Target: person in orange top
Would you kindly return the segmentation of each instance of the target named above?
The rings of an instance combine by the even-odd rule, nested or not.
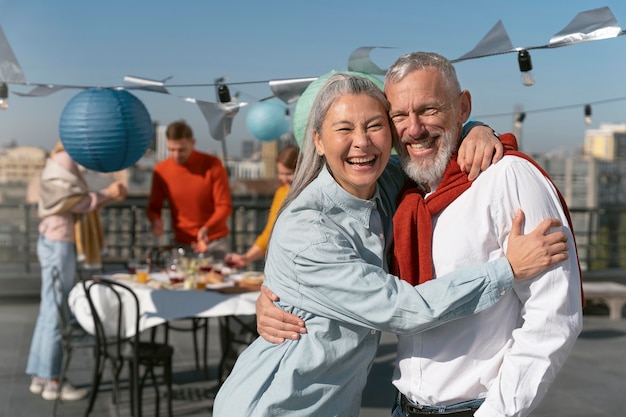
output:
[[[196,253],[203,253],[207,251],[226,253],[230,250],[227,220],[232,212],[232,204],[227,172],[219,158],[194,150],[195,142],[192,130],[184,121],[177,121],[170,124],[166,131],[168,153],[170,157],[160,162],[155,166],[147,210],[147,216],[150,221],[152,233],[160,237],[163,233],[163,225],[161,216],[164,200],[168,201],[174,235],[174,243],[181,247],[191,247]]]
[[[278,177],[281,185],[275,192],[270,208],[267,221],[265,228],[245,254],[230,253],[226,256],[225,260],[228,265],[236,268],[240,268],[248,265],[252,262],[264,256],[267,250],[271,233],[279,211],[291,187],[299,154],[299,147],[292,145],[288,145],[278,155],[276,162]]]

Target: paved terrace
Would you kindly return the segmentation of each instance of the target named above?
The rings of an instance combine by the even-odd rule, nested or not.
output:
[[[584,328],[567,362],[541,405],[532,415],[538,417],[613,417],[626,415],[626,318],[610,320],[605,305],[591,303],[585,311]],[[38,309],[37,297],[4,298],[0,299],[0,387],[0,416],[17,417],[51,416],[52,403],[28,392],[29,378],[24,374],[30,342]],[[210,338],[210,380],[204,380],[201,372],[195,370],[190,333],[172,332],[170,338],[175,350],[174,371],[174,416],[210,416],[217,387],[216,377],[219,340],[216,319],[211,319],[212,331]],[[388,416],[393,394],[390,381],[395,352],[395,335],[384,334],[364,395],[361,417]],[[80,351],[75,352],[69,374],[70,381],[79,386],[89,386],[92,361],[90,352]],[[105,374],[104,383],[91,416],[96,417],[115,416],[115,408],[111,403],[109,377]],[[58,416],[71,416],[84,415],[86,400],[61,403],[58,409]],[[144,415],[153,416],[154,393],[149,386],[144,392]],[[129,416],[127,391],[123,390],[120,416]]]

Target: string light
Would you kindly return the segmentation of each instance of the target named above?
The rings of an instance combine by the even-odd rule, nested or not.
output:
[[[8,107],[7,101],[8,97],[8,86],[6,83],[2,82],[1,84],[0,82],[0,109],[5,111]]]
[[[595,105],[604,104],[622,101],[626,101],[626,97],[618,97],[614,98],[606,99],[592,102],[566,105],[536,109],[528,110],[523,111],[525,114],[536,113],[541,113],[553,111],[557,111],[584,107],[588,105],[589,106]],[[496,113],[488,114],[482,114],[472,115],[476,119],[481,119],[503,117],[509,117],[514,116],[518,114],[518,112],[513,112]]]
[[[219,102],[223,103],[227,103],[231,101],[231,97],[229,89],[225,84],[219,84],[217,87],[217,93],[219,101]]]
[[[534,78],[531,72],[532,68],[532,64],[530,54],[527,50],[520,50],[518,53],[518,62],[520,71],[522,76],[521,79],[522,84],[526,86],[531,86],[535,84]]]
[[[526,114],[525,112],[522,112],[518,113],[516,118],[514,127],[517,129],[520,129],[524,120],[525,120]]]

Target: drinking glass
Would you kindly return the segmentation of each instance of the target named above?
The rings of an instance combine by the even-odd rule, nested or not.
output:
[[[127,263],[127,267],[128,273],[133,275],[136,274],[136,270],[137,268],[140,264],[139,260],[132,258],[130,259],[129,259]]]
[[[145,283],[148,281],[149,271],[148,265],[139,265],[141,266],[137,266],[136,271],[137,282],[140,283]]]

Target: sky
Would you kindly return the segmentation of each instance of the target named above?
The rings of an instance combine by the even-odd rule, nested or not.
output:
[[[172,76],[166,85],[212,83],[221,76],[231,83],[320,76],[332,70],[346,70],[349,56],[355,49],[365,46],[387,47],[373,50],[370,57],[380,68],[388,68],[398,56],[413,51],[435,51],[453,60],[472,50],[494,25],[501,19],[514,47],[544,46],[580,12],[608,5],[622,28],[626,28],[626,4],[623,0],[513,1],[494,0],[482,1],[452,0],[444,1],[394,0],[387,2],[336,0],[210,1],[118,0],[96,1],[74,0],[0,0],[0,24],[29,83],[68,84],[105,87],[122,85],[126,74],[160,80]],[[560,48],[530,50],[536,83],[531,88],[521,85],[516,53],[512,53],[459,62],[455,65],[462,87],[471,92],[473,101],[472,118],[488,123],[498,132],[513,131],[514,114],[521,109],[527,112],[520,135],[522,151],[541,153],[571,150],[582,147],[585,130],[598,128],[601,123],[626,123],[626,35],[611,39],[588,42]],[[58,120],[67,102],[81,90],[66,89],[45,97],[20,97],[10,93],[8,110],[0,111],[0,145],[9,141],[51,149],[58,138]],[[200,150],[219,154],[222,144],[211,137],[208,126],[197,106],[179,97],[189,97],[215,102],[215,88],[205,87],[170,87],[171,95],[143,92],[133,92],[145,105],[154,121],[164,124],[183,118],[192,126]],[[235,117],[232,133],[225,139],[229,155],[238,155],[242,140],[255,140],[245,127],[246,113],[255,102],[272,94],[267,83],[230,86],[231,94],[239,92],[239,100],[252,103]],[[584,104],[592,103],[592,124],[584,124]],[[30,87],[10,84],[10,91],[28,92]]]

